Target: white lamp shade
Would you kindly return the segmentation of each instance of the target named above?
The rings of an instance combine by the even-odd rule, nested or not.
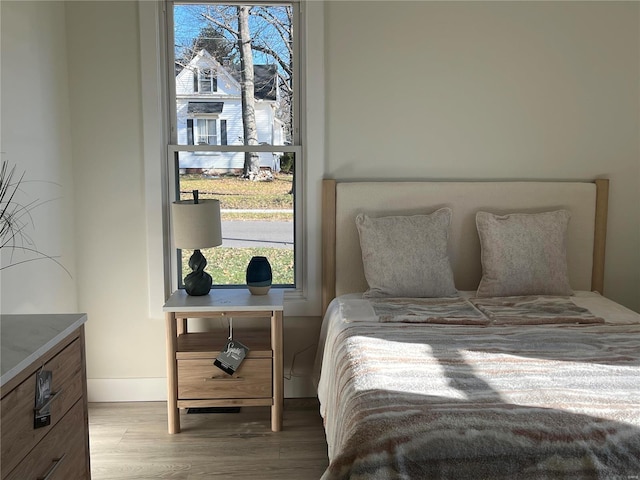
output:
[[[191,201],[177,201],[172,204],[172,216],[174,240],[176,248],[185,249],[200,249],[218,246],[222,244],[220,212],[220,205],[219,200],[213,199],[201,200],[196,204]]]

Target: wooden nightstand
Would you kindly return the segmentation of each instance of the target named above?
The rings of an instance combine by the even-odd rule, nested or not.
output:
[[[194,407],[239,406],[271,406],[271,431],[280,431],[282,427],[283,385],[283,290],[272,289],[265,295],[251,295],[246,289],[214,289],[206,296],[188,296],[183,289],[174,292],[162,308],[166,314],[168,398],[168,429],[171,434],[180,432],[179,408]],[[251,349],[235,374],[230,376],[212,364],[226,344],[227,336],[209,332],[188,333],[187,318],[222,318],[270,318],[270,335],[263,331],[243,331],[239,340]]]

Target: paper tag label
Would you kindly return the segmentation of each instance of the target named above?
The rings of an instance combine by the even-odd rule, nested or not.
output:
[[[34,427],[35,429],[47,426],[51,424],[50,406],[49,401],[51,397],[52,371],[39,370],[36,375],[35,405],[34,410]]]
[[[249,351],[249,348],[236,340],[229,340],[226,345],[225,348],[215,360],[214,365],[230,375],[231,375],[237,371],[241,363]]]

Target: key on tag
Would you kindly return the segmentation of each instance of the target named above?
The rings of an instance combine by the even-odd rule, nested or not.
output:
[[[232,375],[237,370],[250,349],[237,340],[229,339],[226,344],[225,348],[215,360],[214,365],[230,375]]]
[[[35,405],[34,412],[34,428],[36,429],[50,425],[51,421],[50,406],[52,375],[52,371],[39,370],[36,375]]]

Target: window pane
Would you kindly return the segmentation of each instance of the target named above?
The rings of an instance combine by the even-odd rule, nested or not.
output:
[[[177,142],[182,145],[188,144],[187,121],[191,116],[189,110],[190,103],[215,100],[222,105],[219,119],[227,121],[228,145],[287,145],[293,143],[294,121],[292,114],[293,94],[293,45],[292,4],[234,5],[204,2],[199,4],[174,4],[174,38]],[[250,48],[239,49],[239,39],[243,39]]]
[[[212,82],[213,74],[211,68],[205,68],[200,71],[200,86],[199,93],[211,93],[214,91]]]
[[[214,198],[220,200],[223,244],[219,247],[201,250],[208,262],[206,270],[213,278],[214,285],[244,285],[246,268],[251,257],[258,255],[267,257],[272,266],[274,285],[295,286],[294,249],[294,214],[293,191],[295,157],[293,153],[269,152],[278,166],[277,174],[265,170],[261,181],[251,181],[225,169],[214,169],[191,168],[197,156],[192,152],[178,152],[177,189],[181,200],[193,199],[193,190],[198,190],[199,199]],[[190,272],[188,261],[192,251],[183,250],[179,259],[180,281]],[[233,152],[221,152],[216,159],[225,164],[233,161],[231,157],[245,154]]]
[[[203,121],[199,119],[196,119],[197,132],[196,143],[197,144],[205,144],[209,143],[206,140],[207,135],[206,122]]]
[[[201,198],[217,198],[221,201],[223,246],[201,251],[208,259],[207,271],[212,275],[215,285],[244,285],[246,267],[251,257],[257,255],[266,256],[272,265],[274,285],[295,286],[294,197],[294,173],[295,155],[272,147],[297,146],[297,120],[294,116],[293,61],[294,43],[294,3],[228,4],[216,2],[187,3],[173,2],[173,13],[175,114],[171,115],[174,134],[173,145],[195,145],[191,151],[177,151],[175,164],[176,198],[189,199],[196,188]],[[190,270],[188,266],[189,251],[178,254],[179,284]]]
[[[196,119],[197,131],[196,144],[201,145],[217,145],[217,128],[215,119]]]

